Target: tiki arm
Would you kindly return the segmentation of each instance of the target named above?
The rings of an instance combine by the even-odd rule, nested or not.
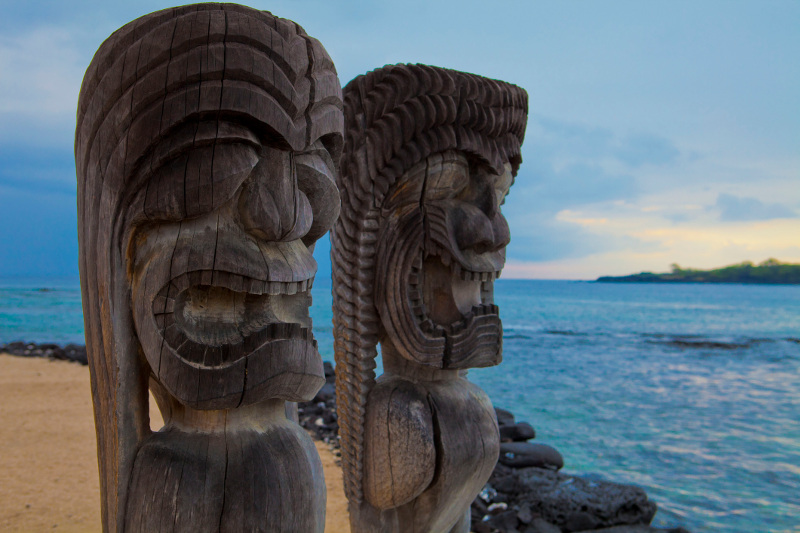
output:
[[[412,382],[394,378],[379,382],[370,394],[365,423],[364,499],[373,506],[383,510],[400,506],[412,500],[427,488],[433,478],[436,462],[433,418],[426,391]]]

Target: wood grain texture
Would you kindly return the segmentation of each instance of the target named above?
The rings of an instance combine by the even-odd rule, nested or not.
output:
[[[335,178],[343,143],[342,97],[334,67],[323,47],[294,22],[236,4],[197,4],[159,11],[133,21],[111,35],[97,51],[85,75],[79,99],[75,146],[77,177],[81,284],[97,434],[104,531],[321,531],[324,523],[324,485],[315,450],[307,435],[286,417],[286,402],[310,400],[325,381],[308,310],[316,264],[311,253],[315,241],[327,231],[340,210]],[[150,433],[147,388],[151,388],[167,423],[162,431]]]
[[[344,89],[345,149],[339,181],[343,210],[331,234],[337,398],[345,488],[349,500],[353,532],[465,532],[469,530],[468,506],[489,477],[499,454],[499,435],[492,405],[484,393],[466,379],[466,369],[499,364],[502,356],[502,327],[493,298],[493,282],[503,268],[510,233],[500,208],[521,162],[520,151],[527,119],[527,93],[514,85],[466,73],[422,65],[387,66],[352,80]],[[373,372],[380,338],[384,373],[377,381]]]

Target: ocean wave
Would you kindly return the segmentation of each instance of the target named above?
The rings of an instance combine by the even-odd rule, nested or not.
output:
[[[583,332],[578,332],[571,330],[557,330],[549,329],[542,332],[549,335],[577,336],[587,336],[590,334]]]
[[[756,338],[728,339],[718,339],[696,335],[685,335],[675,336],[655,334],[644,334],[643,337],[648,337],[646,341],[649,344],[656,344],[678,348],[689,349],[735,350],[748,349],[762,344],[779,342],[783,339]]]

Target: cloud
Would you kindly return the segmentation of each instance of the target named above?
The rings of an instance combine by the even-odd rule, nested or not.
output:
[[[565,210],[555,214],[545,213],[529,213],[527,217],[513,216],[509,221],[512,239],[507,249],[507,256],[510,260],[520,262],[530,262],[555,261],[567,259],[579,259],[599,253],[624,250],[644,252],[651,252],[657,250],[661,244],[651,239],[641,239],[618,231],[613,227],[605,227],[610,224],[608,220],[584,217],[579,213]]]
[[[674,164],[683,154],[672,141],[664,137],[647,132],[636,132],[622,135],[608,128],[596,127],[547,117],[535,114],[529,116],[528,139],[533,137],[537,149],[564,158],[588,159],[626,166],[632,169],[647,165],[656,166],[668,166]],[[695,153],[686,156],[697,157]]]
[[[37,27],[20,34],[0,36],[0,142],[4,145],[51,145],[56,143],[66,147],[71,146],[78,94],[83,73],[88,63],[85,52],[81,51],[72,33],[62,28],[48,27]]]
[[[674,144],[664,138],[650,134],[638,134],[630,136],[619,142],[613,152],[615,156],[632,167],[640,167],[644,165],[669,165],[675,163],[681,153]]]
[[[719,217],[721,221],[728,222],[751,221],[759,221],[786,218],[793,218],[798,217],[798,213],[794,210],[784,205],[776,203],[768,204],[761,201],[756,198],[748,197],[741,197],[725,193],[720,193],[717,198],[715,208],[719,209],[720,213]]]
[[[74,114],[85,61],[78,49],[71,33],[59,28],[37,27],[24,34],[8,37],[0,37],[0,69],[4,74],[0,79],[0,113],[19,112],[37,115],[48,115],[68,112]]]
[[[606,128],[594,127],[531,114],[523,152],[524,161],[503,210],[512,229],[513,237],[507,257],[520,261],[548,261],[583,257],[610,250],[646,248],[649,244],[634,238],[609,233],[599,220],[613,218],[620,204],[627,204],[641,196],[647,185],[640,182],[641,166],[669,168],[681,154],[675,145],[666,139],[646,133],[622,136]],[[604,213],[589,224],[570,215],[574,210],[593,206]]]

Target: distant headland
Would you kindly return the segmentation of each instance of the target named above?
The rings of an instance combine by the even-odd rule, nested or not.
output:
[[[688,268],[684,269],[677,264],[672,264],[670,273],[660,273],[644,272],[620,277],[604,276],[598,278],[596,282],[608,282],[639,283],[643,282],[666,283],[670,282],[693,283],[731,283],[754,284],[800,284],[800,264],[783,263],[775,259],[770,258],[757,265],[749,261],[710,270],[703,270]]]

